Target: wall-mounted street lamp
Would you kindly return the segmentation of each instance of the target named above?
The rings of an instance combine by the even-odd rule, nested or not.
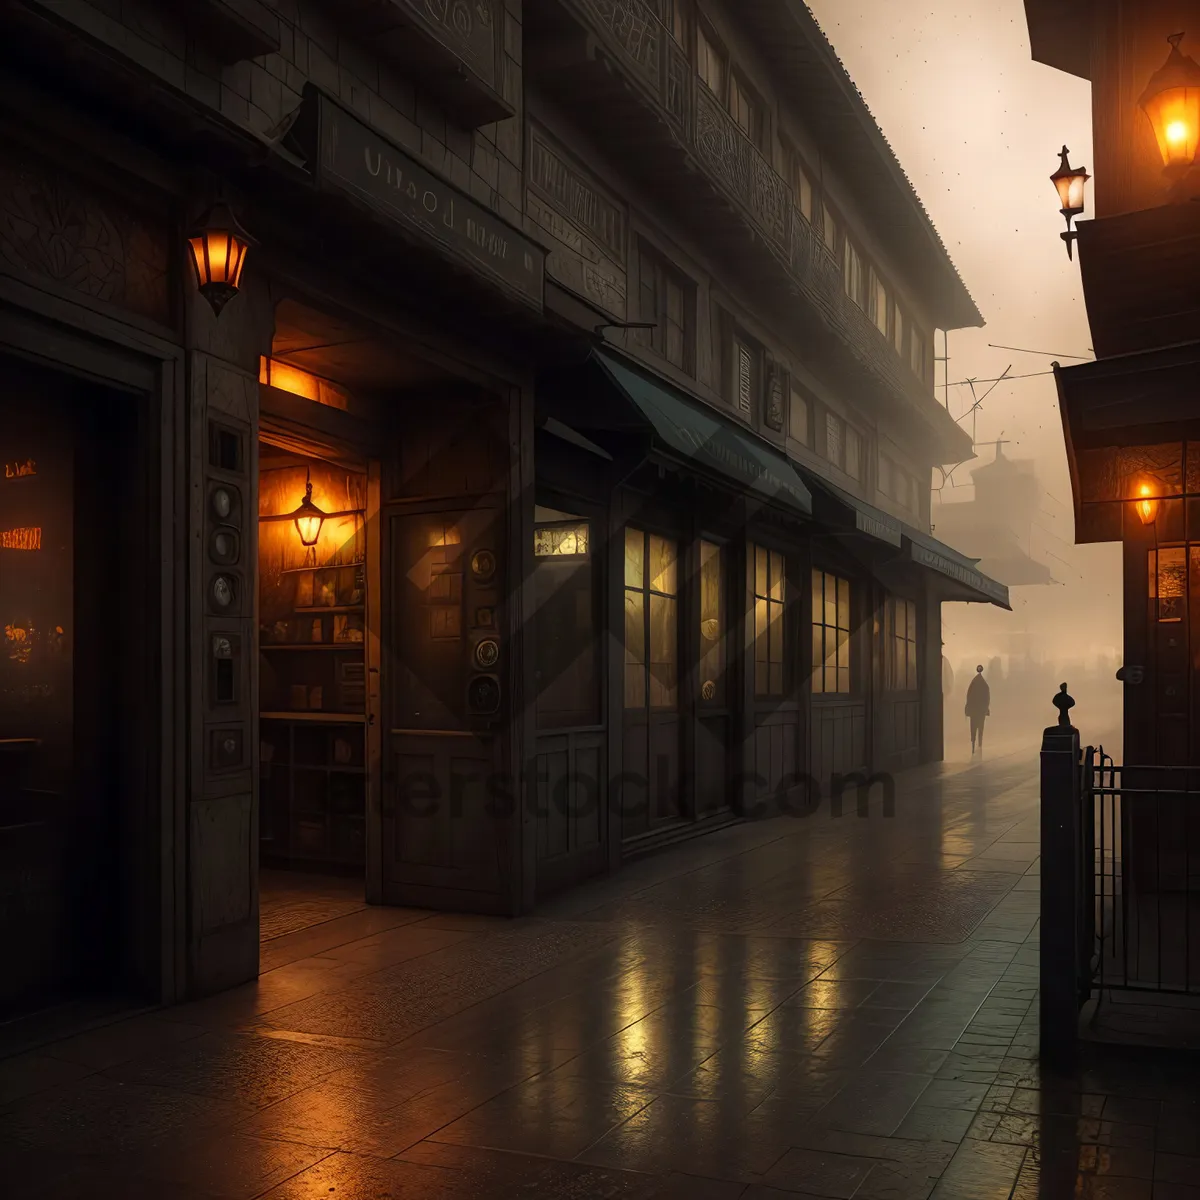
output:
[[[1165,63],[1151,78],[1139,102],[1152,126],[1168,177],[1179,178],[1194,165],[1200,140],[1200,66],[1192,57],[1183,55],[1179,48],[1185,34],[1179,33],[1167,38],[1172,48]]]
[[[312,501],[313,486],[310,473],[306,473],[306,485],[304,497],[295,511],[290,515],[293,520],[302,545],[307,548],[316,547],[327,514]]]
[[[1153,524],[1157,517],[1158,503],[1154,488],[1147,482],[1143,482],[1138,489],[1138,498],[1135,502],[1135,508],[1143,525],[1149,526]]]
[[[223,308],[238,292],[248,250],[254,243],[239,223],[228,205],[217,204],[206,212],[188,238],[190,257],[200,291],[218,317]]]
[[[1085,186],[1090,178],[1085,167],[1071,168],[1069,161],[1069,150],[1065,145],[1060,152],[1060,167],[1050,178],[1060,198],[1062,206],[1060,210],[1066,221],[1067,230],[1060,235],[1065,242],[1069,258],[1073,258],[1073,244],[1077,236],[1077,231],[1071,228],[1073,219],[1082,213],[1085,207]]]

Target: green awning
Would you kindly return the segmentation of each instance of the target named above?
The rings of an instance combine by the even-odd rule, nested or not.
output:
[[[820,476],[810,469],[802,469],[802,478],[813,489],[816,501],[816,517],[833,528],[844,526],[847,533],[861,534],[896,548],[902,547],[903,527],[899,520],[862,500]]]
[[[613,356],[597,351],[595,357],[612,383],[651,424],[656,439],[671,456],[738,485],[763,502],[777,505],[804,516],[812,514],[812,495],[786,457],[748,430],[742,430],[699,402],[689,399],[669,385],[639,372]]]
[[[903,529],[912,561],[942,576],[957,586],[947,598],[990,603],[1011,611],[1008,588],[982,573],[977,567],[977,561],[966,557],[931,536],[905,525]]]

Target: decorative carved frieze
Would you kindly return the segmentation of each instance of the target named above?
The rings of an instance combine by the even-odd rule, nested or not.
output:
[[[497,14],[494,0],[406,0],[405,6],[419,12],[439,40],[459,57],[477,75],[490,85],[495,86],[496,73],[496,48]]]
[[[785,400],[788,391],[785,372],[779,364],[771,361],[768,368],[764,421],[768,427],[777,432],[782,432],[784,426]]]
[[[540,130],[530,129],[530,155],[529,182],[555,210],[585,231],[591,234],[620,261],[624,261],[626,244],[626,221],[623,209],[603,194],[598,184],[581,169],[566,161],[564,155],[552,145]]]
[[[169,243],[166,231],[133,214],[118,198],[106,195],[57,168],[14,153],[10,146],[0,156],[0,264],[40,276],[89,296],[167,325],[170,321],[169,274]]]
[[[695,92],[695,148],[702,161],[725,188],[744,201],[749,189],[749,170],[748,159],[751,146],[712,93],[703,86]]]
[[[658,90],[662,74],[660,51],[665,30],[652,10],[641,0],[575,0],[596,27],[608,35],[607,40],[616,44],[629,62],[651,86]]]

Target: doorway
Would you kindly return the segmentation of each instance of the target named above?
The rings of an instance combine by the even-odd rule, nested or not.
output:
[[[64,1002],[121,993],[139,952],[128,918],[135,906],[137,857],[154,821],[133,811],[145,797],[136,760],[150,741],[138,736],[151,690],[143,674],[154,628],[147,605],[149,565],[137,535],[144,510],[137,398],[0,357],[0,660],[0,931],[6,962],[0,977],[0,1020]]]
[[[304,453],[301,440],[291,438],[260,441],[258,544],[259,565],[260,861],[260,934],[263,944],[365,909],[369,798],[372,780],[368,698],[370,587],[379,564],[370,560],[367,526],[371,505],[369,464]]]

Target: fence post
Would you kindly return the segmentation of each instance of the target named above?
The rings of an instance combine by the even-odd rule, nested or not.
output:
[[[1070,724],[1068,713],[1074,703],[1064,682],[1053,702],[1059,709],[1058,724],[1044,730],[1040,755],[1041,839],[1039,999],[1040,1034],[1039,1055],[1045,1065],[1068,1065],[1076,1054],[1079,1007],[1077,974],[1078,952],[1080,760],[1079,732]]]

